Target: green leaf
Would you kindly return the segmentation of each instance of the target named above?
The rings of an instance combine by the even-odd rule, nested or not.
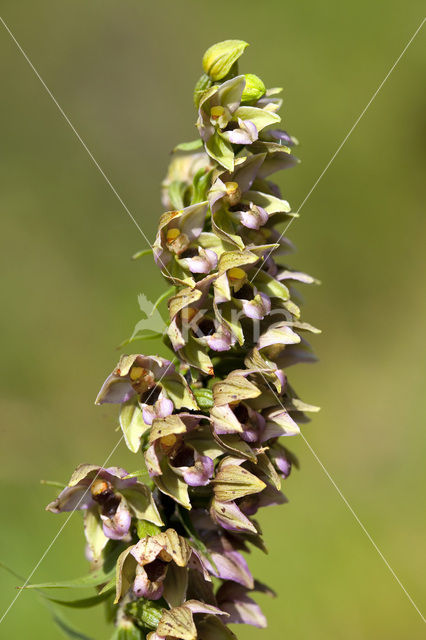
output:
[[[146,330],[146,333],[142,333],[142,332],[122,341],[116,348],[120,349],[127,345],[139,340],[155,340],[163,337],[163,333],[151,331],[152,330]]]
[[[171,296],[174,292],[176,287],[172,286],[160,295],[155,302],[149,315],[152,315],[160,304],[164,300]]]
[[[68,601],[65,600],[52,598],[48,596],[44,595],[42,596],[51,602],[58,604],[65,607],[81,609],[93,607],[98,605],[106,601],[111,595],[113,591],[112,587],[94,596],[88,598],[72,600]]]
[[[199,137],[198,139],[190,142],[186,142],[178,144],[173,150],[174,152],[177,151],[192,151],[200,149],[203,147],[203,143],[201,139]]]
[[[49,609],[51,614],[54,621],[66,637],[71,638],[75,640],[93,640],[92,638],[82,633],[73,627],[69,622],[57,608],[53,605],[47,605]]]
[[[49,598],[38,589],[36,589],[39,597],[44,606],[48,609],[54,621],[61,630],[65,636],[79,640],[94,640],[74,628],[63,615],[61,611],[53,604],[54,600]],[[24,583],[25,579],[13,570],[0,562],[0,566],[16,578],[22,583]],[[58,601],[62,605],[62,601]]]
[[[107,552],[108,546],[104,553],[105,557],[103,566],[84,576],[69,580],[26,585],[25,589],[39,589],[62,588],[89,588],[101,585],[109,581],[115,574],[115,565],[117,558],[123,547],[123,543],[113,543],[111,551]]]
[[[44,480],[40,480],[40,484],[57,488],[64,489],[67,485],[64,483],[57,481]]]
[[[133,254],[132,259],[132,260],[136,260],[144,256],[148,255],[152,255],[152,248],[147,249],[143,250],[142,250]]]

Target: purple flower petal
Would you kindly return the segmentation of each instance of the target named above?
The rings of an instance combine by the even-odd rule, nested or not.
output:
[[[264,629],[267,625],[267,621],[258,604],[247,595],[247,589],[234,583],[226,582],[220,588],[217,593],[217,600],[220,607],[230,615],[226,623],[243,624],[247,624]]]
[[[126,503],[123,498],[118,507],[116,512],[112,517],[108,517],[101,514],[101,518],[103,522],[103,531],[107,537],[116,540],[120,540],[128,534],[130,527],[132,518]]]
[[[193,466],[185,468],[182,467],[184,481],[190,486],[204,486],[208,484],[213,474],[214,468],[214,463],[212,459],[206,456],[201,456],[195,452],[195,462]]]
[[[233,337],[230,331],[223,325],[219,329],[219,330],[211,335],[206,337],[205,339],[208,345],[212,350],[220,352],[229,350],[232,345],[234,341]]]
[[[251,300],[242,300],[243,310],[247,317],[258,320],[262,320],[265,316],[269,314],[271,309],[271,302],[269,296],[263,293],[259,293]]]
[[[249,210],[245,211],[241,211],[237,212],[240,218],[241,223],[248,228],[252,229],[257,230],[266,223],[269,219],[269,215],[263,207],[251,203]]]
[[[245,558],[237,551],[224,551],[220,552],[211,552],[211,557],[215,565],[216,569],[212,568],[211,573],[216,577],[226,580],[231,580],[249,588],[253,588],[254,584],[253,578]]]
[[[208,273],[216,268],[218,260],[216,253],[212,250],[199,248],[199,255],[191,258],[185,258],[182,260],[187,266],[191,273],[200,273],[204,274]]]
[[[46,506],[46,510],[56,513],[67,512],[76,510],[87,509],[94,505],[90,490],[88,486],[80,485],[71,487],[67,487],[61,491],[57,498]]]

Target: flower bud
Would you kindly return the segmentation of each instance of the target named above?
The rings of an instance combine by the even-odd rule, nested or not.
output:
[[[205,73],[215,82],[224,78],[229,72],[234,64],[243,53],[248,44],[241,40],[226,40],[215,44],[208,49],[204,54],[202,63]]]
[[[254,102],[261,98],[266,92],[266,88],[262,80],[257,76],[253,74],[245,74],[244,76],[246,83],[242,95],[241,103],[245,103]]]

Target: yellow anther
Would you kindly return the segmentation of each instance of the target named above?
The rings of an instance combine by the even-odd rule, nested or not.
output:
[[[210,111],[211,118],[213,119],[217,119],[225,114],[225,110],[224,107],[219,105],[220,106],[213,106]]]
[[[232,281],[240,281],[246,278],[246,272],[242,269],[238,267],[234,267],[228,270],[228,278]]]
[[[129,373],[130,379],[133,381],[139,380],[143,375],[146,371],[144,368],[137,366],[133,366],[135,367],[132,367]]]
[[[236,193],[239,189],[239,186],[237,182],[226,182],[225,185],[226,191],[228,195],[232,195]]]
[[[177,438],[175,434],[170,434],[161,438],[160,439],[160,443],[162,447],[167,448],[173,447],[176,443],[177,442]]]
[[[172,229],[168,229],[166,234],[167,242],[170,243],[174,241],[180,234],[181,233],[179,229],[175,228],[170,228]]]
[[[105,480],[101,479],[97,479],[92,483],[91,488],[91,493],[94,497],[98,496],[111,488],[110,487],[109,483]]]
[[[239,186],[237,182],[226,182],[225,185],[228,203],[232,206],[236,205],[240,200],[241,196],[241,191]]]

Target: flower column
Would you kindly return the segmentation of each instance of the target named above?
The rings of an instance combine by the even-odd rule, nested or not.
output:
[[[266,89],[261,79],[253,74],[239,74],[238,61],[248,44],[236,39],[213,45],[203,57],[204,73],[195,88],[199,139],[176,147],[163,186],[163,205],[169,210],[161,216],[153,250],[154,259],[173,290],[168,302],[169,323],[163,340],[173,353],[171,360],[139,354],[123,356],[103,385],[96,402],[120,404],[120,423],[128,449],[143,457],[142,471],[130,475],[122,469],[80,465],[59,497],[47,507],[54,512],[83,508],[88,551],[93,567],[103,566],[112,555],[118,556],[115,582],[99,581],[100,594],[115,590],[110,602],[116,624],[115,638],[181,639],[226,639],[234,637],[227,624],[245,623],[264,628],[266,620],[251,595],[254,591],[272,592],[262,583],[254,579],[242,554],[253,545],[265,549],[255,516],[260,507],[287,502],[280,485],[297,462],[280,437],[299,434],[299,423],[307,421],[305,413],[318,409],[301,401],[287,380],[287,367],[315,359],[303,333],[319,331],[301,320],[296,284],[316,282],[309,275],[289,269],[281,260],[293,247],[276,227],[295,215],[269,176],[297,164],[291,149],[297,141],[279,127],[280,89]]]

